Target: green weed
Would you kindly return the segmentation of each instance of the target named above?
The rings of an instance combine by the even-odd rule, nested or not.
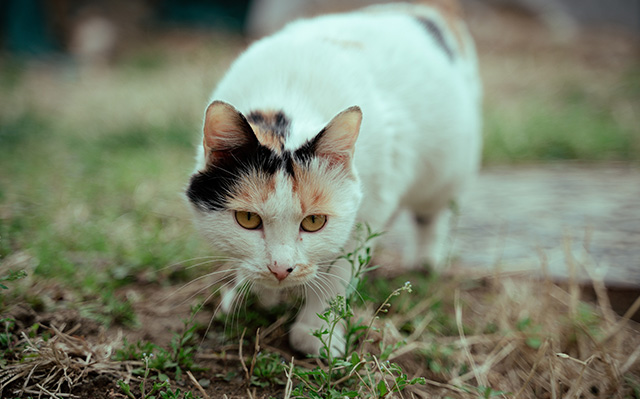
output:
[[[383,398],[392,393],[404,390],[407,386],[424,383],[424,378],[409,379],[398,364],[386,360],[392,351],[398,348],[402,343],[385,347],[381,342],[380,353],[377,355],[365,350],[365,346],[371,342],[368,337],[373,330],[378,331],[374,324],[381,314],[387,313],[390,306],[390,300],[404,292],[411,293],[411,283],[407,282],[401,287],[391,292],[378,308],[368,324],[363,324],[361,320],[353,320],[352,303],[360,298],[358,290],[362,288],[366,280],[364,273],[372,269],[370,265],[371,258],[370,241],[380,235],[371,231],[369,226],[359,227],[356,234],[365,234],[353,252],[345,254],[344,258],[351,264],[353,275],[352,283],[346,297],[338,296],[331,301],[327,310],[318,316],[327,327],[312,333],[322,344],[319,357],[326,363],[326,367],[321,367],[311,370],[293,369],[293,376],[301,382],[291,393],[293,397],[318,398],[368,397]],[[332,354],[334,331],[342,325],[345,325],[346,345],[343,356],[336,356]]]
[[[131,386],[122,380],[116,381],[121,391],[130,399],[154,399],[158,398],[167,399],[195,399],[196,397],[189,391],[182,393],[180,389],[173,391],[170,387],[170,381],[166,375],[160,374],[157,376],[151,376],[150,373],[151,369],[150,364],[150,356],[144,354],[143,359],[145,367],[139,386],[140,396],[136,396],[133,391]]]
[[[199,305],[192,308],[191,315],[188,319],[183,320],[183,327],[180,333],[175,333],[172,337],[169,350],[150,342],[143,342],[139,341],[133,344],[125,341],[124,345],[115,352],[114,359],[118,361],[135,360],[144,360],[145,366],[158,373],[158,376],[166,376],[165,373],[170,372],[174,373],[176,379],[181,379],[184,371],[200,369],[196,364],[194,358],[197,348],[197,337],[195,332],[198,327],[194,322],[194,318],[200,307]],[[137,374],[148,373],[147,369],[138,369],[133,372]]]
[[[264,352],[258,352],[255,357],[255,361],[252,361],[253,372],[250,378],[250,385],[261,387],[265,387],[273,385],[286,385],[285,374],[286,365],[280,355],[274,353]]]

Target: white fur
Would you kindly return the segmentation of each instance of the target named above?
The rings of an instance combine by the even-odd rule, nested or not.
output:
[[[318,352],[319,342],[308,333],[322,325],[316,315],[325,307],[329,294],[341,294],[351,273],[347,264],[339,263],[331,271],[335,276],[318,278],[317,273],[297,280],[294,273],[279,284],[265,266],[275,260],[286,263],[315,265],[333,259],[339,250],[350,246],[349,238],[355,222],[367,222],[376,232],[387,228],[396,214],[407,211],[433,222],[420,229],[421,260],[437,261],[435,242],[443,212],[474,175],[478,167],[481,143],[480,89],[473,44],[462,25],[457,27],[464,40],[463,49],[438,13],[429,8],[409,6],[379,6],[348,14],[326,16],[292,23],[279,33],[255,43],[237,59],[212,95],[212,99],[228,102],[246,115],[253,110],[282,110],[292,120],[291,133],[285,144],[285,149],[294,150],[318,133],[336,114],[353,105],[361,107],[363,117],[354,157],[355,179],[335,182],[335,207],[324,229],[316,233],[302,234],[298,226],[303,215],[284,174],[278,177],[276,194],[253,209],[263,217],[264,230],[244,230],[235,223],[232,212],[198,213],[197,222],[216,248],[241,260],[238,279],[252,281],[270,289],[301,284],[309,285],[306,303],[291,331],[291,344],[302,352]],[[452,61],[436,41],[415,19],[415,14],[425,15],[437,23],[454,55]],[[205,163],[201,150],[197,170],[204,169]]]

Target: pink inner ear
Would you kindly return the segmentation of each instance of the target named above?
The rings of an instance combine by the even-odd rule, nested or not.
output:
[[[349,108],[335,116],[326,127],[316,149],[317,154],[321,156],[330,158],[334,162],[344,163],[349,161],[353,155],[355,145],[359,132],[362,119],[362,114],[359,107],[355,106]]]
[[[205,114],[203,146],[204,145],[206,155],[218,151],[226,151],[243,146],[249,142],[253,133],[248,123],[242,114],[229,104],[221,101],[214,101],[208,107]]]

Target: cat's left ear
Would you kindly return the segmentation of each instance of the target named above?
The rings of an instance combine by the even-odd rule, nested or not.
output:
[[[213,101],[208,107],[205,114],[203,143],[208,163],[217,158],[225,157],[235,150],[249,146],[256,146],[257,140],[250,126],[245,117],[230,104],[220,101]]]
[[[335,116],[323,130],[318,134],[314,140],[315,154],[322,157],[328,158],[335,163],[345,163],[350,162],[354,154],[355,144],[358,137],[363,114],[358,106],[352,106]]]

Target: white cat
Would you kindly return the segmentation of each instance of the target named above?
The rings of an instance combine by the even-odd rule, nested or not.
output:
[[[375,232],[388,228],[398,215],[410,212],[418,222],[419,234],[406,240],[418,240],[421,262],[438,262],[437,234],[448,205],[477,172],[481,145],[481,94],[474,45],[462,21],[451,10],[434,7],[395,4],[370,7],[354,13],[325,16],[293,23],[280,32],[255,43],[235,61],[214,92],[204,120],[204,138],[187,192],[196,214],[195,222],[216,251],[236,260],[229,267],[235,271],[236,287],[249,285],[269,304],[280,291],[302,286],[307,298],[290,332],[291,346],[305,353],[318,353],[321,344],[310,332],[323,326],[316,314],[322,312],[331,296],[344,293],[352,268],[345,262],[329,266],[343,250],[352,248],[351,236],[356,222],[367,222]],[[332,352],[343,351],[342,332],[336,330]]]

